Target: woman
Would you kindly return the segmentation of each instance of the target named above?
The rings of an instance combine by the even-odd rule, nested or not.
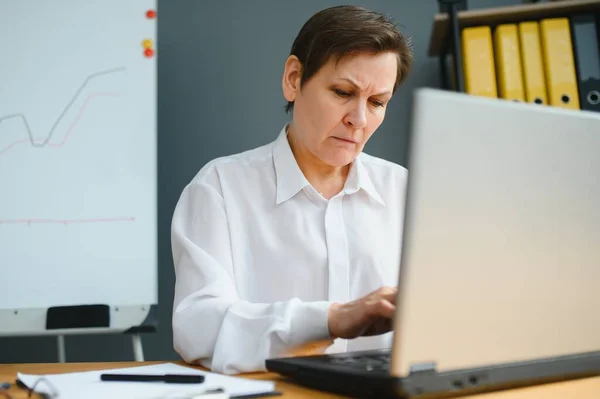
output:
[[[276,140],[262,147],[210,161],[183,190],[172,220],[172,246],[176,275],[173,317],[174,347],[186,362],[203,364],[215,371],[228,374],[264,370],[264,359],[286,355],[297,346],[320,340],[332,340],[327,352],[372,348],[389,347],[399,264],[407,172],[402,166],[361,153],[364,146],[383,121],[388,103],[410,69],[412,56],[409,42],[385,16],[359,7],[341,6],[323,10],[309,19],[298,34],[284,67],[282,89],[292,115],[291,122],[284,126]]]

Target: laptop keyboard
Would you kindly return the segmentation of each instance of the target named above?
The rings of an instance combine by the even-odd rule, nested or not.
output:
[[[350,367],[354,369],[359,369],[365,371],[374,372],[389,371],[390,359],[390,354],[374,354],[366,355],[362,354],[360,355],[326,356],[327,359],[330,364],[338,366]]]

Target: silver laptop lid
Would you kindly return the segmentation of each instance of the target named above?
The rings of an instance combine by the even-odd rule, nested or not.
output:
[[[600,350],[600,114],[511,102],[431,89],[420,89],[415,94],[409,164],[409,188],[391,370],[392,375],[405,376],[413,364],[434,362],[440,371],[549,357]]]

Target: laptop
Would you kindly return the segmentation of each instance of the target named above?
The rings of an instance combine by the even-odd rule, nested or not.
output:
[[[423,87],[414,93],[408,165],[409,178],[393,337],[390,349],[269,359],[266,368],[305,386],[354,397],[391,398],[444,398],[600,375],[600,114],[475,96]]]

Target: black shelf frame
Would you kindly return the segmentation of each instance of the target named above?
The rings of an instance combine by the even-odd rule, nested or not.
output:
[[[465,92],[465,81],[464,72],[462,67],[463,63],[463,59],[461,37],[461,32],[458,19],[458,11],[467,9],[467,2],[464,0],[437,0],[440,10],[448,13],[449,19],[447,40],[442,45],[439,58],[442,87],[447,90],[451,89],[450,80],[447,65],[447,61],[448,51],[451,46],[451,52],[453,61],[455,84],[454,89],[459,92]]]

